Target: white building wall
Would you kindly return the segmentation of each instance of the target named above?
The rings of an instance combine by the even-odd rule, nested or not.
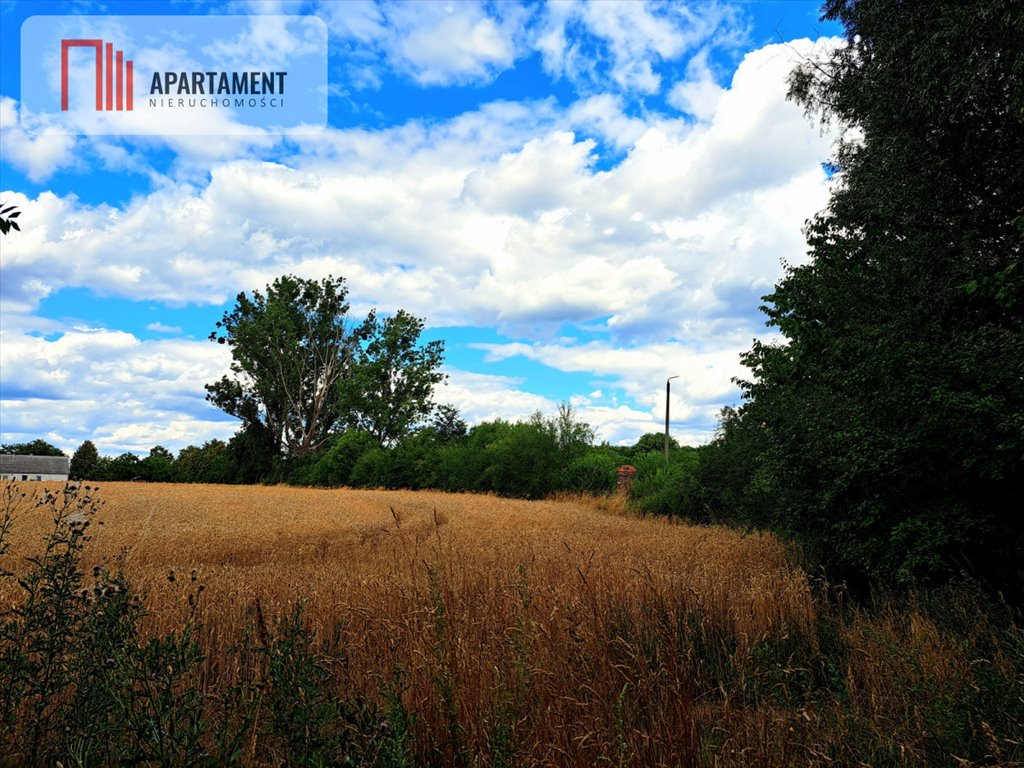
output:
[[[0,474],[0,480],[27,481],[53,481],[66,482],[69,476],[65,474]]]

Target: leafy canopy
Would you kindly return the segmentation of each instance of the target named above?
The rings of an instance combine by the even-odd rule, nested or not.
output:
[[[243,422],[243,428],[253,427],[267,433],[275,451],[298,457],[310,455],[323,445],[342,418],[337,395],[338,384],[350,371],[356,342],[348,324],[345,279],[329,277],[317,282],[288,275],[277,278],[264,293],[238,294],[235,307],[224,315],[209,339],[232,347],[231,375],[206,386],[210,402]]]
[[[358,332],[363,343],[353,350],[355,361],[348,379],[341,383],[342,402],[347,411],[347,421],[352,426],[366,431],[384,445],[393,444],[426,418],[434,408],[433,388],[447,377],[439,370],[443,362],[444,341],[435,341],[419,344],[425,322],[400,309],[395,315],[381,320],[373,310]]]
[[[794,531],[840,569],[904,581],[945,577],[963,569],[999,583],[1022,586],[1019,557],[1022,539],[1019,484],[1024,462],[1024,315],[1021,311],[1024,193],[1024,173],[1019,158],[1024,139],[1024,14],[1015,0],[988,0],[976,3],[904,3],[893,0],[829,0],[823,16],[844,24],[847,43],[822,60],[808,61],[792,73],[790,96],[824,122],[835,121],[847,131],[833,161],[838,173],[829,206],[806,226],[811,262],[791,269],[766,299],[767,323],[782,330],[786,344],[755,344],[743,360],[753,374],[744,386],[743,429],[730,428],[758,450],[750,477],[773,525]]]

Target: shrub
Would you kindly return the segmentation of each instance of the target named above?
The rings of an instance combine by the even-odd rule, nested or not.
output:
[[[506,435],[486,448],[488,464],[483,477],[486,488],[502,495],[535,499],[543,497],[558,489],[558,482],[563,466],[563,455],[559,448],[556,435],[533,422],[510,425]]]
[[[389,474],[391,458],[391,452],[379,446],[362,453],[356,462],[351,472],[349,481],[352,486],[368,488],[383,487],[387,485]]]
[[[310,484],[326,486],[341,486],[349,484],[353,470],[361,457],[369,451],[380,446],[376,440],[366,432],[355,430],[348,430],[332,440],[326,449],[319,453],[309,473]]]
[[[619,453],[610,449],[593,449],[570,463],[563,476],[564,489],[579,493],[605,494],[613,492],[616,486],[617,468],[625,463]]]
[[[189,446],[181,450],[174,465],[176,478],[179,482],[194,483],[227,483],[233,480],[233,468],[228,446],[222,441],[214,439],[206,442],[202,447]]]
[[[73,755],[78,764],[156,763],[166,765],[192,765],[205,755],[200,743],[205,731],[195,673],[203,655],[194,640],[192,619],[181,630],[141,642],[136,631],[143,612],[122,571],[112,575],[97,565],[89,585],[81,567],[82,554],[97,507],[91,487],[69,484],[59,491],[45,489],[40,496],[29,498],[10,483],[5,489],[0,512],[0,555],[7,553],[5,539],[13,516],[24,502],[48,510],[53,522],[41,555],[29,559],[32,569],[17,582],[24,596],[20,604],[0,612],[0,756],[5,764],[49,764],[64,755]],[[5,569],[0,575],[7,579],[15,575]],[[195,608],[196,594],[188,599]]]
[[[690,447],[670,452],[670,459],[667,466],[663,453],[652,452],[640,455],[634,459],[637,475],[631,490],[630,497],[638,509],[645,513],[685,517],[695,521],[707,521],[701,501],[701,489],[697,474],[698,452]]]

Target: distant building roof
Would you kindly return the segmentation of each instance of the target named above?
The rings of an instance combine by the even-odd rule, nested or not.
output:
[[[69,459],[65,456],[43,456],[21,455],[0,454],[0,474],[26,474],[67,475],[69,471]]]

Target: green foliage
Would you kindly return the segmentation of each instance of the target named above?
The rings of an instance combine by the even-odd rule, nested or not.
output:
[[[264,424],[253,422],[243,426],[229,441],[227,447],[228,460],[230,464],[230,481],[248,484],[263,482],[273,475],[275,461],[278,457],[273,434]],[[299,456],[300,460],[308,458]]]
[[[124,482],[133,480],[139,476],[139,458],[134,454],[126,452],[103,463],[103,480]]]
[[[164,446],[154,446],[146,457],[138,463],[138,474],[141,479],[152,482],[170,482],[174,476],[174,457]]]
[[[96,447],[92,441],[86,439],[72,456],[70,463],[70,479],[75,480],[97,479],[95,475],[100,456]]]
[[[563,484],[566,489],[578,493],[601,494],[612,493],[616,487],[618,467],[624,463],[622,456],[615,450],[607,448],[595,448],[573,460],[566,469]]]
[[[446,379],[439,369],[443,361],[444,341],[418,342],[424,327],[423,320],[400,310],[393,316],[380,321],[373,310],[357,333],[363,343],[354,350],[355,362],[350,376],[338,384],[342,403],[347,412],[347,423],[370,434],[381,444],[392,445],[428,416],[434,407],[432,399],[434,386]]]
[[[706,522],[702,500],[702,491],[698,478],[699,459],[697,449],[685,448],[670,452],[670,461],[667,466],[663,451],[647,453],[633,457],[633,465],[638,471],[631,489],[630,498],[636,508],[645,513],[684,517],[696,522]]]
[[[608,492],[614,488],[616,467],[622,462],[619,453],[610,447],[592,449],[593,432],[587,424],[580,422],[571,406],[563,405],[556,416],[546,418],[538,412],[529,421],[512,424],[499,420],[481,423],[465,433],[465,425],[453,407],[445,407],[431,425],[407,435],[392,448],[385,448],[364,433],[347,432],[318,457],[313,469],[305,477],[313,484],[329,484],[331,463],[339,462],[342,467],[352,466],[346,481],[353,486],[486,492],[524,498],[540,498],[561,490],[598,493]]]
[[[324,444],[343,416],[338,403],[337,384],[348,374],[355,344],[347,325],[347,291],[344,278],[328,277],[318,282],[288,275],[277,278],[264,292],[238,293],[235,307],[224,315],[209,339],[230,346],[232,354],[231,375],[207,386],[207,399],[227,413],[241,420],[244,427],[268,431],[276,453],[284,449],[292,456],[307,457]]]
[[[535,422],[510,424],[506,435],[486,447],[487,466],[481,479],[484,487],[502,495],[526,498],[542,498],[557,489],[562,462],[556,435],[543,424]]]
[[[468,434],[468,425],[461,417],[458,410],[452,404],[442,404],[436,406],[430,420],[429,427],[433,430],[438,442],[446,443],[462,439]]]
[[[766,528],[772,525],[772,517],[768,513],[772,508],[771,499],[767,496],[772,483],[770,476],[764,465],[764,432],[751,420],[744,420],[738,411],[732,408],[724,408],[720,416],[719,428],[715,437],[710,443],[699,448],[697,474],[702,494],[702,504],[709,519],[750,528]]]
[[[640,455],[656,451],[660,451],[664,452],[665,438],[664,433],[646,433],[634,444],[630,450],[632,455]],[[672,450],[679,448],[678,442],[669,435],[669,448]]]
[[[1024,594],[1020,555],[1024,542],[1018,479],[1024,472],[1024,317],[1015,307],[1024,283],[1019,264],[1024,253],[1024,237],[1016,223],[1024,207],[1024,171],[1010,160],[1024,144],[1024,19],[1016,2],[903,4],[890,0],[829,0],[824,15],[845,25],[847,42],[824,61],[809,61],[792,73],[790,95],[810,113],[855,130],[839,146],[835,164],[840,169],[829,206],[807,225],[811,261],[790,269],[766,301],[767,320],[787,337],[786,344],[756,343],[743,359],[753,375],[743,385],[746,402],[741,411],[746,443],[757,447],[746,496],[764,499],[766,522],[793,534],[837,572],[910,583],[946,579],[964,569],[1018,595]]]
[[[62,456],[66,455],[60,449],[41,439],[37,439],[27,443],[15,444],[8,444],[0,445],[0,454],[17,455],[55,456]]]
[[[502,495],[526,498],[541,498],[554,492],[568,488],[566,472],[572,462],[585,456],[593,439],[593,432],[589,425],[578,420],[576,413],[569,404],[563,403],[555,416],[546,418],[538,411],[528,422],[496,426],[490,433],[473,429],[468,443],[482,448],[482,456],[476,461],[485,463],[475,489],[493,491]]]
[[[392,453],[382,447],[376,446],[362,453],[352,468],[349,480],[352,486],[374,488],[387,486],[389,482],[389,471]]]
[[[571,404],[567,402],[561,402],[554,416],[544,419],[539,412],[533,417],[533,421],[541,426],[553,435],[564,462],[569,462],[583,455],[594,442],[594,432],[590,425],[580,420],[577,413]]]
[[[372,713],[358,702],[348,702],[335,695],[329,684],[331,676],[327,663],[330,658],[330,648],[326,640],[318,650],[314,643],[314,632],[304,623],[302,603],[296,603],[290,612],[279,620],[276,632],[267,649],[267,690],[265,701],[270,718],[270,731],[285,764],[298,766],[359,765],[359,734],[369,730],[374,720]]]
[[[195,483],[227,483],[232,481],[234,472],[228,447],[223,441],[214,439],[206,442],[202,447],[189,446],[181,450],[175,463],[175,473],[178,482]]]
[[[319,453],[309,475],[310,484],[328,486],[341,486],[348,485],[355,466],[363,454],[379,446],[375,439],[366,432],[355,430],[348,430],[331,440],[326,449]]]
[[[488,489],[485,477],[493,455],[488,452],[489,447],[510,434],[512,425],[499,419],[491,422],[484,422],[473,427],[464,440],[453,442],[440,446],[437,450],[437,459],[434,469],[434,482],[436,487],[450,491],[482,491]]]
[[[15,221],[22,213],[13,205],[6,206],[0,201],[0,234],[7,235],[11,230],[20,231],[20,225]]]

